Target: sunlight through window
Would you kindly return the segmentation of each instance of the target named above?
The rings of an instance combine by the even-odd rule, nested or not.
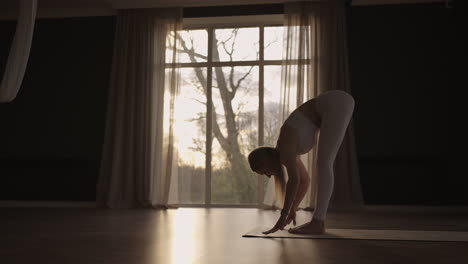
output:
[[[175,110],[175,132],[178,160],[177,169],[179,201],[184,204],[204,204],[206,191],[210,190],[210,202],[214,204],[256,205],[259,187],[258,176],[251,172],[246,157],[250,151],[257,147],[259,142],[259,125],[263,126],[265,131],[263,140],[265,144],[272,145],[279,129],[278,117],[281,68],[282,37],[283,31],[282,26],[269,26],[262,29],[258,27],[232,28],[217,28],[193,29],[181,31],[178,38],[181,42],[181,84]],[[212,138],[211,153],[211,167],[206,170],[206,145],[207,135]],[[212,130],[207,132],[207,118],[212,115]],[[208,50],[208,38],[213,38],[211,55]],[[209,107],[208,90],[211,90],[213,104]],[[260,46],[260,32],[264,32],[264,45]],[[259,104],[262,100],[264,104],[264,111],[260,112]],[[260,116],[263,116],[264,124],[259,124]],[[262,51],[266,61],[260,61]],[[212,79],[208,80],[208,71],[212,73]],[[207,176],[211,185],[206,185]],[[260,94],[265,96],[259,99]],[[264,80],[259,79],[264,75]]]

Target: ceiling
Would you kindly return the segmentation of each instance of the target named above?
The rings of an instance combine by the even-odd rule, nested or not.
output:
[[[182,7],[233,5],[269,4],[292,2],[299,0],[38,0],[38,6],[37,17],[41,18],[54,17],[68,17],[91,16],[110,15],[115,14],[117,9],[142,8],[169,7],[177,6]],[[352,0],[352,5],[373,5],[396,4],[427,3],[453,1],[451,0]],[[16,19],[18,11],[19,0],[0,0],[0,19]],[[323,0],[314,0],[317,1],[325,1]]]

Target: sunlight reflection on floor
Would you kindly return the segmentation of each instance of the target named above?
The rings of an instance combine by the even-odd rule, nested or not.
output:
[[[183,264],[192,263],[199,257],[200,251],[199,246],[201,241],[198,241],[199,237],[197,230],[199,223],[196,210],[190,210],[178,209],[175,216],[174,222],[175,223],[171,225],[174,236],[171,242],[171,264]]]

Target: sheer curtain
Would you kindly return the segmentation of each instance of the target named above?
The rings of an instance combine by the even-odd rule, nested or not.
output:
[[[175,33],[182,29],[182,10],[178,8],[159,9],[118,10],[117,20],[110,90],[109,90],[106,128],[100,174],[97,185],[97,202],[99,206],[114,208],[145,207],[166,207],[171,201],[170,190],[175,188],[177,182],[170,182],[174,173],[173,168],[176,154],[173,145],[174,140],[173,131],[174,102],[179,86],[178,52],[179,48]]]
[[[37,0],[21,0],[19,3],[19,12],[15,35],[11,47],[1,84],[0,85],[0,102],[11,102],[16,98],[22,83],[28,61],[33,36],[37,7]]]
[[[350,88],[346,36],[345,11],[345,0],[330,0],[329,1],[295,2],[285,4],[283,51],[283,58],[281,88],[281,114],[279,118],[283,121],[296,107],[308,100],[317,96],[322,92],[330,90],[344,90],[351,94]],[[353,124],[352,120],[334,164],[335,174],[335,180],[334,191],[329,208],[350,209],[356,209],[363,205],[355,145]],[[311,152],[301,157],[312,179],[311,186],[300,207],[310,209],[314,209],[316,190],[316,173],[315,159],[318,148],[314,148]],[[274,184],[270,180],[265,197],[265,204],[280,207],[276,202],[272,193]]]

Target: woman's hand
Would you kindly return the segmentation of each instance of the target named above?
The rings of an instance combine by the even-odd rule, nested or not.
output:
[[[287,215],[285,214],[281,214],[281,215],[277,222],[273,228],[267,231],[263,232],[263,234],[268,234],[273,233],[279,230],[283,230],[283,229],[287,224],[286,219],[287,221]]]

